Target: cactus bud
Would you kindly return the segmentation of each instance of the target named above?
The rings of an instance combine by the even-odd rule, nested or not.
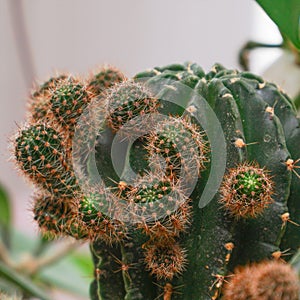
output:
[[[228,174],[224,178],[223,183],[220,189],[221,198],[220,201],[229,212],[232,215],[237,218],[251,218],[255,217],[263,211],[272,201],[271,195],[273,194],[273,183],[267,170],[258,166],[259,165],[245,163],[229,170]]]

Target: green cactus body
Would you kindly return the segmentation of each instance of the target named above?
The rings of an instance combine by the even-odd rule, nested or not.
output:
[[[243,225],[245,233],[241,227],[240,231],[245,239],[246,235],[248,240],[240,242],[245,249],[239,248],[244,252],[238,254],[242,262],[247,256],[247,260],[257,260],[262,257],[266,257],[270,255],[273,247],[278,247],[283,233],[281,215],[287,211],[286,203],[288,198],[291,176],[282,162],[286,161],[289,156],[285,141],[283,130],[279,120],[275,115],[271,120],[266,109],[266,105],[262,98],[255,93],[255,91],[242,80],[237,80],[236,81],[235,77],[223,80],[225,84],[232,92],[233,96],[238,104],[242,120],[243,120],[246,143],[258,143],[247,147],[248,160],[252,161],[256,161],[262,166],[266,167],[272,174],[274,183],[274,203],[267,208],[262,216],[248,221]],[[261,155],[256,154],[261,152]]]
[[[247,85],[251,86],[263,100],[265,104],[265,109],[268,114],[270,119],[277,118],[279,119],[283,129],[287,148],[290,154],[290,158],[282,159],[281,162],[292,174],[291,185],[289,189],[289,195],[287,203],[288,207],[284,215],[288,212],[290,214],[286,217],[291,219],[282,220],[283,229],[287,228],[285,233],[281,240],[280,247],[281,250],[290,249],[293,254],[299,246],[299,229],[296,225],[300,222],[299,215],[299,202],[297,198],[299,194],[299,176],[297,172],[297,163],[289,169],[288,162],[292,159],[291,163],[296,162],[300,155],[299,144],[300,136],[299,121],[295,107],[287,96],[275,85],[264,81],[261,77],[248,73],[241,73],[235,76],[237,76],[247,83]],[[286,220],[291,220],[291,223]]]
[[[223,275],[227,274],[226,257],[227,253],[226,244],[231,243],[236,244],[235,237],[235,221],[225,212],[220,209],[219,199],[221,195],[217,194],[209,204],[193,216],[193,224],[190,235],[186,240],[188,247],[188,255],[187,260],[192,262],[192,264],[183,275],[183,277],[176,285],[184,284],[182,293],[185,295],[186,299],[209,299],[220,292],[215,288],[214,283],[218,274]],[[213,108],[221,124],[227,144],[227,168],[232,168],[243,161],[246,156],[245,149],[236,148],[233,142],[235,138],[243,138],[243,129],[241,120],[236,103],[222,83],[218,80],[213,87],[209,87],[209,95],[203,94]],[[194,201],[193,207],[194,211],[199,210],[198,203],[199,196],[204,188],[205,183],[208,176],[208,172],[204,172],[201,176],[200,183],[196,188],[192,195]],[[196,108],[194,114],[200,113],[196,97],[190,101],[189,105]],[[201,89],[203,93],[202,81],[196,89]],[[195,284],[195,282],[201,282],[201,284]]]
[[[134,79],[120,82],[126,78],[116,69],[102,71],[88,80],[87,86],[74,81],[55,87],[51,97],[52,120],[47,119],[47,125],[33,124],[17,136],[15,154],[20,167],[44,192],[35,202],[35,218],[43,231],[89,240],[95,269],[95,277],[90,289],[91,300],[171,299],[215,300],[222,298],[222,287],[226,277],[235,267],[272,258],[274,254],[289,248],[294,252],[300,245],[299,228],[288,221],[299,223],[299,205],[300,181],[298,169],[300,131],[295,109],[288,97],[275,86],[250,73],[228,70],[217,64],[207,74],[196,64],[186,63],[159,67],[137,74]],[[71,162],[80,163],[81,173],[75,174],[89,180],[84,184],[75,177]],[[75,129],[73,148],[66,142],[64,131],[71,128]],[[102,112],[103,120],[93,123],[93,112]],[[83,144],[82,157],[77,159],[77,144]],[[216,187],[208,185],[215,171],[214,181],[221,184]],[[55,131],[57,121],[61,123],[62,133]],[[49,161],[51,168],[46,168],[40,157]],[[45,148],[45,142],[55,149],[54,153]],[[210,200],[203,199],[203,195],[213,195]],[[86,115],[84,111],[90,104],[92,108]],[[117,169],[114,160],[115,156],[119,159]],[[86,193],[87,185],[93,187]],[[73,149],[75,155],[68,154]]]
[[[286,166],[292,174],[291,186],[288,201],[288,205],[289,217],[292,222],[285,222],[286,227],[286,231],[282,239],[280,247],[283,250],[290,249],[294,254],[300,245],[300,240],[299,229],[297,225],[300,221],[300,216],[299,198],[298,196],[300,191],[299,178],[299,172],[297,169],[297,161],[300,156],[300,149],[299,145],[300,135],[300,122],[298,117],[297,119],[297,112],[293,104],[286,95],[281,92],[274,84],[265,83],[260,77],[257,79],[263,87],[258,92],[264,97],[264,101],[268,103],[271,117],[274,114],[280,119],[286,139],[286,144],[291,156],[291,168],[289,169],[288,161],[285,161]]]

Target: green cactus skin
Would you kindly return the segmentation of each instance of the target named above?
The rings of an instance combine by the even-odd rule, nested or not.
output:
[[[91,250],[93,257],[96,270],[101,270],[100,272],[91,285],[91,299],[99,300],[110,299],[121,299],[132,300],[153,299],[156,297],[156,288],[149,273],[144,271],[144,265],[141,245],[133,242],[135,241],[125,241],[120,245],[108,248],[106,244],[101,243],[101,241],[97,241],[91,245]]]
[[[281,121],[286,139],[286,144],[292,159],[296,162],[300,156],[300,149],[299,145],[300,135],[300,121],[297,117],[297,111],[290,99],[275,85],[266,82],[261,78],[252,74],[251,79],[247,81],[257,88],[259,94],[264,98],[264,100],[268,105],[268,110],[271,118],[275,114]],[[300,221],[300,210],[299,201],[300,186],[299,184],[300,180],[296,174],[298,168],[294,168],[294,172],[292,172],[292,177],[290,190],[290,194],[288,200],[288,210],[290,215],[290,219],[298,225]],[[300,245],[300,241],[299,228],[294,224],[287,222],[286,224],[286,231],[281,241],[280,249],[284,250],[289,249],[291,254],[296,252]]]
[[[269,118],[278,117],[282,125],[286,141],[286,145],[292,159],[295,161],[300,157],[300,149],[299,145],[300,135],[299,121],[296,110],[292,102],[284,92],[274,84],[266,82],[260,77],[250,73],[244,72],[246,73],[239,73],[237,76],[241,78],[257,92],[259,96],[263,98],[266,106],[266,111],[269,115]],[[300,185],[299,184],[299,179],[296,174],[292,171],[292,177],[289,197],[287,202],[288,204],[288,210],[291,220],[297,224],[300,222],[299,211],[299,203],[298,198]],[[281,241],[280,248],[283,250],[290,249],[291,254],[295,252],[300,245],[299,228],[291,223],[287,222],[282,224],[287,229]],[[296,173],[298,169],[294,169]]]
[[[106,244],[100,241],[96,242],[92,243],[90,247],[92,255],[95,268],[94,275],[95,278],[93,282],[90,287],[90,294],[92,300],[107,299],[114,299],[119,300],[124,299],[125,294],[125,290],[122,276],[122,272],[116,272],[120,267],[114,257],[121,257],[121,252],[119,246],[108,248]],[[111,288],[113,285],[113,289]]]
[[[247,142],[258,142],[258,144],[252,145],[247,147],[248,160],[252,161],[255,160],[262,166],[266,167],[271,173],[274,184],[274,203],[267,208],[262,216],[244,223],[240,230],[241,234],[244,238],[241,243],[244,248],[240,247],[241,251],[238,255],[243,263],[247,256],[248,260],[256,260],[261,257],[270,255],[269,248],[278,247],[283,233],[281,215],[287,211],[286,205],[289,192],[291,176],[282,162],[284,162],[289,158],[289,154],[287,150],[283,130],[279,119],[275,116],[270,120],[269,114],[266,111],[266,105],[262,98],[256,94],[254,89],[242,80],[235,80],[234,76],[233,78],[225,78],[224,83],[232,92],[232,94],[239,106],[240,113],[244,123],[245,138]],[[247,241],[244,241],[246,233],[248,236]],[[257,155],[257,153],[263,153],[263,155]],[[259,128],[262,130],[255,130]]]
[[[173,285],[184,285],[181,291],[186,299],[210,299],[219,291],[215,290],[214,283],[216,279],[213,275],[226,275],[227,269],[225,258],[227,254],[226,243],[238,244],[235,240],[235,229],[236,225],[234,219],[227,213],[220,209],[219,199],[221,195],[217,194],[211,202],[200,212],[194,215],[190,236],[186,238],[184,242],[187,246],[187,260],[193,262],[190,269],[188,264],[187,271],[183,273],[183,277]],[[224,132],[227,146],[227,168],[232,168],[243,161],[246,156],[245,149],[236,148],[232,141],[236,138],[244,138],[244,133],[237,105],[233,98],[229,96],[229,92],[219,80],[214,86],[214,89],[209,91],[209,95],[202,93],[213,108],[220,122]],[[193,203],[193,210],[199,210],[197,199],[203,190],[208,173],[206,170],[201,176],[200,183],[196,188],[192,195]],[[198,109],[194,112],[197,114],[199,110],[197,101],[192,99],[188,106],[192,106]],[[203,81],[195,88],[202,89]],[[201,284],[196,284],[193,282],[201,282]],[[191,282],[191,284],[186,284],[186,282]]]
[[[82,195],[77,182],[73,180],[73,171],[62,132],[60,141],[54,138],[54,123],[48,121],[47,129],[51,134],[43,137],[43,141],[52,142],[62,155],[56,157],[49,153],[35,140],[35,136],[40,136],[40,124],[34,124],[20,133],[16,141],[16,156],[21,168],[40,188],[57,195],[48,185],[56,180],[44,165],[37,163],[37,167],[42,176],[33,173],[28,160],[29,151],[35,162],[39,162],[43,151],[54,167],[62,171],[61,178],[71,178],[73,193],[63,192],[58,203],[53,196],[43,197],[35,202],[35,217],[43,231],[65,234],[91,241],[91,251],[95,267],[95,277],[90,289],[91,299],[99,300],[110,299],[176,299],[215,300],[221,298],[224,279],[237,266],[272,258],[272,253],[291,248],[294,252],[300,245],[299,229],[281,216],[290,216],[291,220],[300,223],[299,206],[300,180],[293,165],[300,156],[300,129],[294,106],[286,95],[275,86],[250,73],[227,69],[217,64],[207,74],[196,64],[186,63],[159,67],[137,74],[134,79],[119,83],[126,78],[116,70],[108,70],[106,75],[100,72],[87,82],[87,89],[74,80],[67,84],[70,93],[65,94],[65,87],[56,87],[51,98],[52,117],[59,120],[64,131],[74,127],[83,110],[91,100],[90,93],[107,105],[106,129],[101,128],[96,144],[96,165],[105,185],[100,187],[101,193]],[[205,99],[218,118],[226,140],[226,169],[221,187],[207,206],[199,209],[199,201],[210,174],[210,145],[204,129],[197,122],[203,114],[198,95]],[[135,140],[131,149],[127,151],[122,178],[115,172],[111,158],[113,140],[124,125],[129,123],[129,131],[136,128],[135,118],[159,113],[168,116],[170,121],[153,126],[151,133],[145,135],[142,123],[141,130],[142,136]],[[102,210],[109,197],[127,201],[129,214],[135,222],[130,225],[111,219]],[[194,190],[188,198],[185,194],[185,187],[178,174],[184,169],[186,175],[195,165],[201,170],[192,176],[198,180]],[[251,212],[247,213],[236,206],[232,210],[230,195],[252,201]],[[180,96],[180,83],[191,88],[190,94],[183,97],[181,103],[172,103],[161,99],[172,99],[175,94]],[[129,165],[139,174],[133,183],[123,182]],[[173,198],[169,196],[170,202],[178,206],[170,211],[159,200],[175,191]],[[91,175],[90,159],[87,155],[83,172]],[[147,215],[153,205],[158,205],[161,215]],[[178,154],[184,148],[195,148],[187,158]],[[66,217],[65,203],[69,204],[76,217]],[[155,158],[158,153],[164,161],[163,165]],[[75,101],[77,93],[82,101]],[[138,205],[144,205],[142,214]],[[40,176],[46,184],[40,184]]]

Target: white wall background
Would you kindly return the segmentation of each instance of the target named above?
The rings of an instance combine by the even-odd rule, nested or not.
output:
[[[7,141],[9,137],[24,120],[26,100],[33,78],[44,80],[56,70],[64,70],[84,74],[96,66],[107,62],[117,66],[129,76],[150,67],[189,60],[197,62],[207,70],[217,61],[230,68],[238,68],[237,57],[238,50],[245,42],[256,37],[261,31],[267,18],[263,15],[261,24],[257,19],[260,9],[253,0],[187,0],[183,1],[175,0],[72,0],[0,0],[0,113],[0,181],[8,190],[14,202],[15,224],[21,229],[32,234],[36,232],[29,210],[29,203],[31,188],[16,172],[12,163],[7,162],[10,155],[7,149]],[[26,32],[33,62],[31,67],[22,44],[26,37]],[[21,17],[14,12],[23,10],[24,26]],[[16,32],[17,24],[21,25],[21,32]]]

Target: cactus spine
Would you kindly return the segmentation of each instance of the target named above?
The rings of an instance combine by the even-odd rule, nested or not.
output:
[[[17,136],[15,144],[15,157],[20,168],[39,188],[34,205],[35,219],[42,231],[55,235],[70,235],[76,238],[89,240],[95,268],[95,278],[91,286],[91,299],[221,299],[224,280],[238,266],[252,262],[269,261],[288,247],[294,251],[300,246],[299,229],[289,221],[299,222],[299,203],[300,182],[297,163],[300,156],[300,131],[295,109],[289,98],[275,86],[250,73],[240,72],[216,65],[207,74],[196,64],[187,63],[159,67],[138,74],[129,81],[115,68],[105,68],[85,81],[64,75],[50,79],[32,95],[29,123]],[[212,162],[214,150],[203,120],[208,117],[201,109],[201,101],[205,101],[216,116],[223,131],[226,150],[226,168],[221,185],[207,205],[200,209],[199,202],[212,172]],[[111,154],[119,134],[119,147],[128,140],[130,145],[126,151],[121,174],[116,172]],[[237,283],[236,291],[228,292],[226,284],[224,299],[233,299],[231,295],[271,295],[274,291],[263,291],[257,286],[251,291]],[[279,292],[291,295],[289,299],[294,299],[299,290],[294,277],[287,277],[285,282],[278,280]],[[74,166],[76,144],[83,144],[80,161],[80,173]],[[94,153],[94,163],[104,182],[94,181],[93,157],[90,153]],[[91,180],[92,187],[88,192],[77,174]],[[269,270],[267,262],[254,268]],[[271,262],[270,269],[283,267]],[[97,112],[103,117],[99,123]],[[187,91],[182,97],[182,89]]]

